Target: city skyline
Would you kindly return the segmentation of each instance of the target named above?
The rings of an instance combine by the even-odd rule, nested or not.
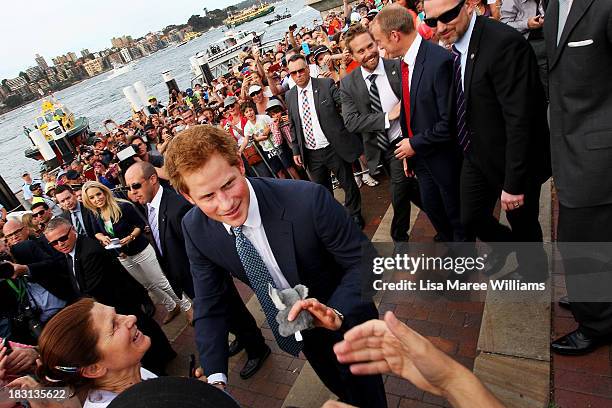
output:
[[[204,8],[213,9],[226,7],[240,0],[184,0],[175,4],[166,2],[153,5],[143,0],[136,0],[127,2],[116,0],[108,0],[103,3],[88,3],[86,8],[73,0],[57,0],[52,5],[56,8],[50,13],[48,8],[29,9],[27,4],[11,0],[4,5],[5,21],[0,27],[0,36],[6,39],[0,49],[0,59],[4,62],[0,68],[0,79],[13,78],[28,68],[36,65],[35,56],[39,53],[51,67],[53,58],[71,52],[79,54],[81,50],[88,49],[94,52],[106,49],[111,47],[111,38],[127,35],[137,38],[151,32],[156,32],[171,24],[185,24],[190,16],[195,14],[204,15]],[[24,19],[12,18],[10,16],[26,16],[33,29],[23,30]],[[19,37],[15,39],[15,33],[19,33]],[[36,21],[44,23],[39,26]],[[41,30],[34,30],[37,26]]]

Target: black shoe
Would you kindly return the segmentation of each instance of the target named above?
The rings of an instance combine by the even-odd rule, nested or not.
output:
[[[359,214],[357,215],[352,216],[352,219],[358,227],[362,230],[363,230],[365,225],[365,221],[361,215]]]
[[[551,350],[559,354],[566,355],[580,355],[587,354],[596,349],[602,342],[598,339],[589,337],[583,333],[580,329],[578,329],[556,340],[551,343]]]
[[[484,271],[483,271],[485,275],[490,276],[495,274],[499,272],[503,268],[507,261],[507,259],[511,252],[506,250],[496,249],[489,254],[486,261],[486,267]]]
[[[237,354],[243,350],[244,348],[243,344],[236,339],[229,344],[229,357],[235,356]]]
[[[269,357],[271,350],[267,345],[265,350],[259,357],[248,359],[243,368],[240,372],[240,377],[243,379],[247,379],[253,376],[261,367],[265,361]]]
[[[570,303],[568,296],[562,296],[558,301],[559,306],[565,309],[570,310],[571,310]]]

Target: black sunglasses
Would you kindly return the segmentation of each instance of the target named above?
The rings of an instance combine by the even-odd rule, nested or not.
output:
[[[67,241],[72,230],[72,228],[70,228],[66,234],[60,237],[53,241],[49,241],[49,244],[52,246],[57,246],[60,242],[63,243]]]
[[[294,71],[290,71],[289,73],[290,75],[294,75],[301,74],[305,72],[306,68],[300,68],[302,69],[298,69]]]
[[[44,209],[43,211],[37,212],[33,212],[32,215],[33,218],[37,218],[41,216],[45,213]]]
[[[127,186],[126,188],[131,191],[140,189],[142,187],[142,183],[134,183],[132,184]]]
[[[258,95],[262,93],[262,90],[258,90],[260,91],[256,91],[248,95],[251,97],[256,96],[254,95]]]
[[[447,24],[456,19],[460,12],[466,0],[461,0],[456,6],[449,10],[443,13],[436,18],[430,17],[432,18],[425,18],[423,21],[426,25],[432,28],[436,28],[439,21],[444,24]]]

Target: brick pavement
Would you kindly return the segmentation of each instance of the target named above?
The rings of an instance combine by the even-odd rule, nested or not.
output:
[[[401,294],[397,292],[387,292],[382,295],[379,311],[393,310],[399,318],[427,337],[440,348],[469,368],[473,368],[484,303],[450,301],[440,298]],[[612,348],[603,347],[590,355],[576,358],[553,356],[552,394],[557,408],[612,407]],[[238,372],[246,360],[245,354],[241,353],[230,360],[229,389],[243,407],[259,407],[268,408],[281,407],[305,362],[302,358],[293,358],[281,352],[274,342],[270,331],[265,322],[260,326],[273,353],[258,373],[249,380],[240,380]],[[389,408],[403,408],[420,407],[429,408],[450,406],[443,399],[420,391],[406,381],[391,375],[384,377]],[[388,183],[383,179],[380,185],[374,188],[362,187],[364,217],[366,221],[365,233],[371,238],[379,225],[389,205]],[[170,374],[181,375],[186,374],[190,353],[196,354],[193,329],[188,326],[173,343],[179,355],[169,369]],[[554,305],[552,337],[565,333],[576,326],[570,313]],[[424,213],[419,213],[413,228],[411,239],[417,242],[431,242],[434,232]],[[237,286],[244,300],[248,302],[252,295],[251,290],[238,281]],[[564,290],[563,276],[558,273],[554,277],[554,283],[557,293]],[[406,278],[397,271],[393,279]],[[553,206],[553,221],[556,222],[556,210]]]
[[[568,356],[552,355],[552,396],[557,408],[612,408],[612,345],[600,347],[600,348],[586,356]],[[575,329],[577,325],[570,311],[563,309],[555,302],[552,311],[553,328],[551,334],[552,340]],[[566,293],[562,266],[558,261],[554,266],[553,283],[555,291],[555,300],[559,296]],[[558,202],[553,200],[553,222],[556,230],[556,224],[558,220]]]

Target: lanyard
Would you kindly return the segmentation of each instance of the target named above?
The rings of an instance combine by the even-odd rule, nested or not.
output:
[[[8,279],[6,280],[10,287],[14,290],[17,295],[18,299],[18,301],[21,301],[24,295],[25,291],[24,283],[20,280],[18,280],[18,286],[16,286],[14,282],[12,280]]]

